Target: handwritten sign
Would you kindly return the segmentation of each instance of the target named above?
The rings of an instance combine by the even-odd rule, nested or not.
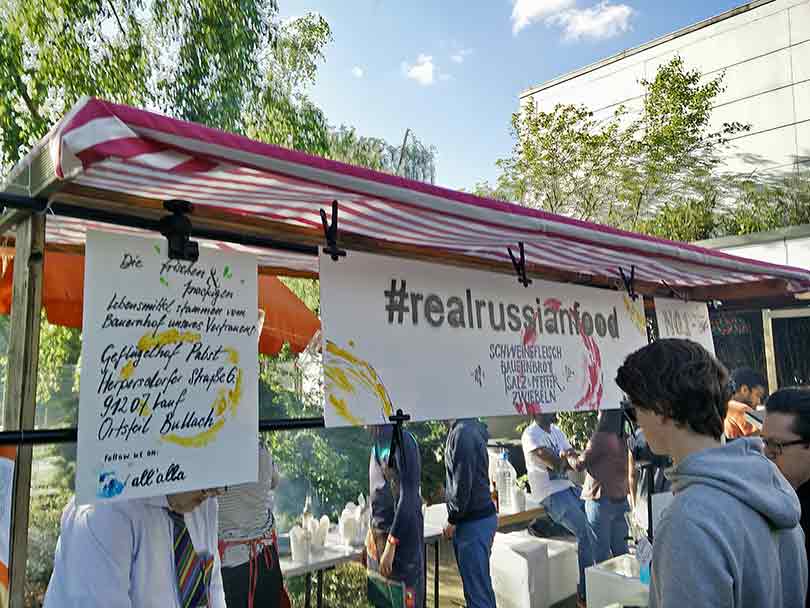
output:
[[[320,261],[321,295],[324,333],[325,417],[328,426],[378,424],[400,408],[415,420],[444,419],[474,416],[528,414],[543,411],[571,410],[580,411],[620,407],[621,394],[613,379],[625,356],[647,343],[645,319],[640,299],[634,302],[620,292],[535,280],[527,290],[511,276],[354,252],[338,263],[323,255]]]
[[[711,353],[715,353],[708,308],[707,304],[703,302],[686,302],[678,300],[663,298],[654,298],[658,329],[660,338],[677,338],[688,339],[700,344]]]
[[[84,297],[82,367],[80,394],[76,492],[79,503],[146,497],[255,481],[258,475],[255,442],[258,427],[257,272],[255,257],[203,250],[196,263],[168,259],[165,240],[90,232],[87,237]]]

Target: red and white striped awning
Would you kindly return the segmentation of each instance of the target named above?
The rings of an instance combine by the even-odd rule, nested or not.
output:
[[[413,247],[416,251],[449,254],[486,262],[509,262],[507,248],[524,242],[527,264],[586,277],[615,280],[634,266],[636,279],[645,283],[684,289],[784,281],[785,292],[810,291],[810,272],[741,258],[687,244],[667,241],[555,215],[315,157],[134,108],[90,98],[81,100],[37,147],[14,169],[5,190],[20,192],[20,185],[38,154],[49,153],[53,168],[52,180],[27,194],[34,197],[44,191],[57,200],[61,184],[76,184],[115,195],[128,195],[156,200],[176,198],[240,216],[251,216],[319,234],[323,230],[318,210],[339,201],[341,233],[367,237],[380,243]],[[80,244],[93,222],[49,215],[47,242],[61,244]],[[291,253],[255,250],[261,265],[317,271],[317,258]],[[223,243],[211,245],[226,248],[252,249]]]

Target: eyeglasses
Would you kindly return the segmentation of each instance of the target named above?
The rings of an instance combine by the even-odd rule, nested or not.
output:
[[[810,446],[810,440],[801,439],[783,442],[775,439],[765,438],[763,436],[762,440],[766,451],[771,454],[777,457],[782,455],[784,448],[796,445],[801,445]]]

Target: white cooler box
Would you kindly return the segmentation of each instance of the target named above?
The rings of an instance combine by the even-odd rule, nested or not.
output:
[[[578,577],[577,547],[575,542],[536,538],[523,531],[510,534],[496,534],[491,559],[491,571],[498,608],[546,608],[575,594]]]
[[[637,560],[632,555],[623,555],[586,569],[587,608],[606,608],[618,602],[625,605],[642,606],[647,606],[649,599],[649,586],[639,581],[639,566]]]

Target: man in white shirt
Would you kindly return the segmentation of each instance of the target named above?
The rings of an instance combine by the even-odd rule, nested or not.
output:
[[[53,572],[44,601],[44,608],[190,608],[195,607],[226,608],[217,549],[217,490],[203,490],[145,499],[77,506],[73,497],[62,514],[60,537],[56,549]]]
[[[578,455],[560,429],[554,424],[557,414],[538,414],[524,432],[521,439],[532,496],[540,500],[545,511],[551,519],[571,532],[577,539],[579,568],[578,605],[585,605],[585,568],[594,565],[594,549],[595,535],[587,519],[583,502],[580,497],[580,490],[567,478],[567,471],[579,469]]]

